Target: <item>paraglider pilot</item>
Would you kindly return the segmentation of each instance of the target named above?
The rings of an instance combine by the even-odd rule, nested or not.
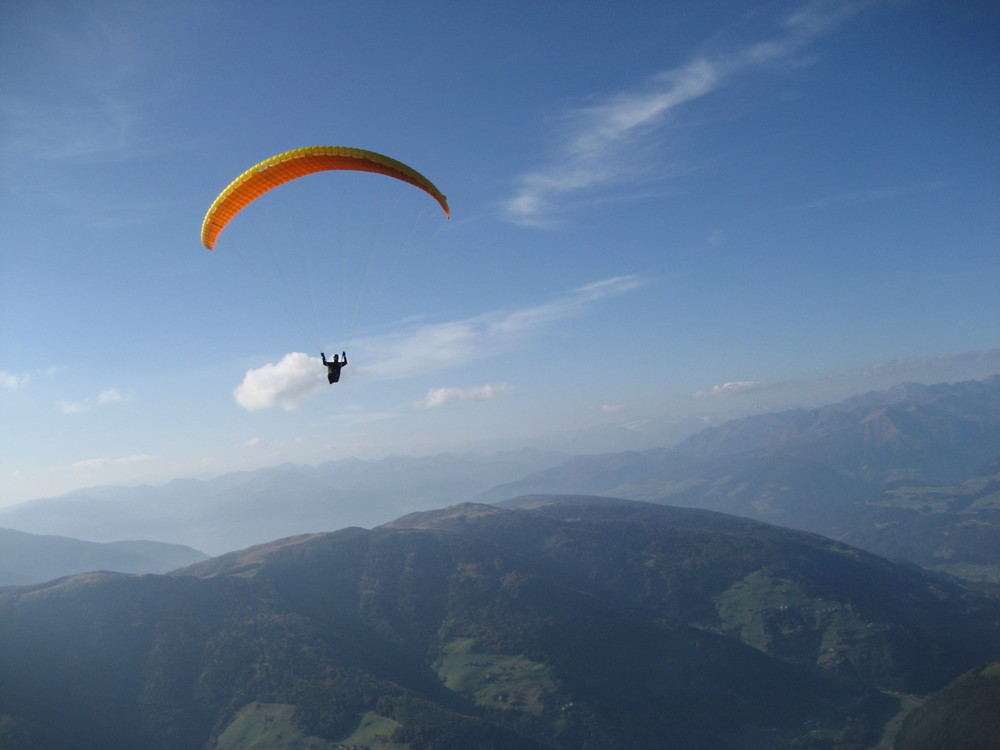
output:
[[[347,361],[346,352],[342,352],[343,359],[341,360],[339,355],[335,354],[332,361],[327,361],[324,353],[321,352],[322,363],[327,367],[328,373],[328,383],[332,384],[339,381],[341,369],[348,364]]]

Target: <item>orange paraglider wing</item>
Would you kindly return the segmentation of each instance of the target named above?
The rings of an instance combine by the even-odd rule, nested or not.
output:
[[[203,245],[211,250],[222,230],[235,215],[253,200],[271,189],[302,176],[328,170],[348,170],[372,172],[396,178],[420,188],[436,199],[449,218],[450,212],[445,196],[423,175],[404,164],[381,154],[360,149],[330,146],[318,146],[301,148],[281,153],[255,165],[235,179],[215,200],[209,209],[203,222],[201,237]]]

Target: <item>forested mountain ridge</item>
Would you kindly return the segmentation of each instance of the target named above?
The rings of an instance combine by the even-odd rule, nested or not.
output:
[[[221,556],[165,576],[85,575],[7,592],[0,600],[0,745],[13,749],[75,747],[227,750],[283,734],[323,748],[362,743],[381,748],[612,748],[661,745],[664,737],[682,748],[730,748],[871,746],[898,706],[879,689],[932,692],[999,649],[997,601],[817,536],[717,513],[598,498],[534,498],[521,499],[513,509],[467,504],[408,516],[370,531],[357,528],[290,538]]]
[[[1000,746],[1000,661],[978,666],[955,680],[908,716],[896,739],[894,750],[937,750],[944,747],[953,750],[992,750]]]

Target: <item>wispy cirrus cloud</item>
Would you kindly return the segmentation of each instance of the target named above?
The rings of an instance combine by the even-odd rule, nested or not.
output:
[[[8,122],[7,150],[16,150],[28,157],[44,160],[121,157],[136,141],[133,107],[121,99],[103,95],[91,101],[59,105],[43,104],[10,97],[0,98],[0,112]]]
[[[797,62],[797,54],[856,12],[864,3],[819,1],[808,3],[779,22],[777,32],[762,41],[737,43],[724,50],[697,55],[675,68],[657,72],[632,87],[597,98],[594,103],[566,111],[559,119],[562,133],[548,162],[522,176],[513,196],[503,203],[504,216],[515,223],[533,226],[551,226],[570,203],[592,197],[596,191],[637,184],[663,171],[662,149],[672,134],[673,115],[682,107],[735,84],[743,73],[777,64]]]
[[[792,206],[788,210],[792,211],[843,206],[850,207],[889,200],[921,193],[927,193],[945,189],[949,184],[945,181],[933,181],[914,184],[870,189],[829,196],[803,204]]]
[[[132,226],[169,207],[161,191],[141,180],[115,181],[96,179],[87,167],[96,164],[124,163],[153,158],[186,146],[170,137],[153,137],[149,125],[161,119],[173,96],[174,67],[143,43],[145,29],[179,23],[185,12],[175,8],[165,14],[156,4],[124,3],[69,3],[50,7],[45,3],[21,3],[6,21],[5,39],[17,39],[15,65],[32,75],[13,75],[0,93],[0,188],[30,203],[47,204],[55,213],[100,227]],[[158,60],[160,72],[150,77],[150,66]]]
[[[494,311],[466,319],[436,323],[413,322],[392,333],[360,340],[353,346],[352,361],[365,362],[363,369],[352,364],[344,372],[346,377],[363,376],[370,379],[389,380],[424,375],[461,366],[474,361],[508,353],[525,339],[561,322],[585,313],[591,306],[603,300],[629,292],[642,286],[646,282],[638,276],[628,275],[610,278],[578,287],[569,293],[539,305],[511,310]],[[288,410],[295,410],[309,397],[328,387],[320,360],[299,352],[286,354],[280,361],[247,371],[242,382],[233,392],[238,404],[249,411],[279,407]]]
[[[513,390],[512,386],[505,384],[486,384],[482,385],[463,388],[455,387],[444,387],[429,390],[424,399],[414,403],[414,407],[427,409],[439,407],[455,403],[469,401],[492,401],[510,394]]]
[[[0,97],[0,110],[4,124],[3,150],[29,160],[63,160],[120,158],[138,142],[136,92],[130,88],[135,72],[143,69],[147,57],[130,25],[129,15],[95,6],[67,6],[40,22],[30,10],[14,16],[12,33],[17,33],[28,52],[25,61],[37,68],[46,85],[17,89],[7,88]]]
[[[645,283],[640,277],[628,275],[611,278],[579,287],[557,299],[535,306],[512,310],[496,311],[461,320],[417,325],[394,333],[359,341],[355,348],[364,352],[365,374],[378,379],[392,379],[432,373],[464,365],[470,362],[507,353],[521,341],[563,321],[581,315],[591,306],[599,301],[637,289]]]

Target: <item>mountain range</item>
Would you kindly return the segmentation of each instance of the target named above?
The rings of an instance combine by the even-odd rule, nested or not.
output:
[[[908,384],[812,410],[799,409],[749,417],[704,430],[667,449],[580,457],[481,494],[480,498],[497,500],[532,492],[576,492],[598,488],[616,496],[656,500],[696,497],[720,510],[751,510],[758,515],[793,518],[807,511],[797,493],[781,493],[762,484],[772,474],[797,483],[796,473],[816,476],[811,494],[818,501],[848,493],[863,494],[896,482],[946,483],[960,481],[989,461],[1000,458],[1000,374],[987,380],[929,386]],[[762,489],[772,490],[765,499],[750,499]],[[721,487],[713,486],[720,477],[730,477]]]
[[[1000,599],[823,537],[717,512],[598,497],[532,496],[508,500],[503,507],[467,503],[405,516],[370,530],[355,528],[292,537],[226,554],[165,575],[86,574],[0,592],[0,746],[13,750],[79,747],[109,750],[211,750],[361,747],[400,750],[674,747],[686,750],[859,749],[885,742],[917,695],[940,690],[1000,654]]]
[[[565,460],[565,454],[527,449],[484,456],[472,454],[444,454],[427,457],[392,456],[375,462],[353,458],[326,462],[316,466],[290,464],[223,475],[210,480],[178,479],[162,486],[111,486],[83,489],[62,496],[33,500],[0,509],[0,526],[34,534],[59,535],[99,542],[112,542],[124,539],[143,539],[189,546],[213,555],[291,535],[354,526],[372,527],[411,511],[438,507],[474,496],[499,483],[509,481]]]
[[[595,494],[722,511],[842,539],[872,551],[960,575],[1000,582],[1000,375],[987,380],[929,386],[908,384],[884,392],[861,395],[827,407],[753,416],[704,430],[672,448],[578,457],[483,493],[474,500],[489,503],[524,494]]]
[[[87,571],[104,570],[128,573],[163,573],[207,559],[208,555],[188,547],[157,542],[139,541],[125,541],[105,543],[88,542],[77,539],[54,536],[34,535],[8,529],[0,529],[0,587],[44,582],[52,579]]]
[[[164,486],[95,488],[0,509],[0,526],[35,534],[69,536],[99,542],[140,539],[184,545],[216,555],[279,537],[352,526],[373,527],[405,513],[450,505],[465,500],[491,504],[529,494],[576,494],[599,495],[721,511],[830,536],[882,555],[977,581],[1000,583],[1000,375],[985,380],[932,386],[908,384],[812,410],[799,409],[749,417],[704,430],[669,448],[571,457],[529,449],[490,456],[451,453],[428,457],[391,457],[379,461],[341,460],[314,466],[285,465],[206,480],[176,480]]]

